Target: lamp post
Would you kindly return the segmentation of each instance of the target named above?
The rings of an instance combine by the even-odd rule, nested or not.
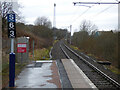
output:
[[[71,43],[71,37],[72,25],[70,25],[70,45]]]

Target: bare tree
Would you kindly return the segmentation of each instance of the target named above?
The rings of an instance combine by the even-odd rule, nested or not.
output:
[[[1,14],[3,18],[6,18],[8,13],[10,13],[12,10],[12,3],[10,2],[1,2],[1,7],[0,8]]]
[[[90,35],[91,33],[91,32],[95,31],[99,28],[94,24],[93,25],[91,21],[89,21],[83,20],[80,26],[80,31],[87,31]]]
[[[2,17],[2,30],[6,30],[5,29],[7,25],[7,14],[12,12],[13,13],[17,14],[16,15],[16,21],[19,22],[21,21],[23,17],[21,16],[19,10],[18,12],[18,8],[20,8],[20,4],[17,3],[19,2],[10,2],[2,1],[4,2],[0,2],[0,14]],[[16,12],[15,10],[16,8]]]
[[[3,31],[6,27],[6,24],[7,14],[11,12],[12,7],[12,3],[10,2],[0,2],[0,13],[2,17],[2,29]]]
[[[49,27],[47,28],[51,28],[52,27],[51,22],[47,17],[43,16],[42,17],[38,17],[35,21],[35,25],[39,25]]]

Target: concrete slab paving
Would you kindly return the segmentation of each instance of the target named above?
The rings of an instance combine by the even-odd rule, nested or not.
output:
[[[62,59],[62,61],[68,76],[73,88],[85,88],[89,89],[87,88],[92,89],[96,89],[97,90],[97,88],[88,78],[82,71],[75,63],[72,59]]]
[[[33,67],[35,66],[35,62],[34,64],[30,64],[18,75],[18,79],[15,81],[16,85],[16,88],[61,88],[59,77],[57,70],[54,70],[58,68],[57,67],[55,64],[55,61],[47,61],[49,62],[45,61],[36,61],[37,65],[38,65],[37,67]],[[37,64],[42,64],[40,65]],[[55,69],[52,68],[54,67]],[[55,81],[56,80],[58,81]]]

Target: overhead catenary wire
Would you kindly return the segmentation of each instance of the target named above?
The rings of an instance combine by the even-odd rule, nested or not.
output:
[[[73,20],[71,24],[73,24],[77,19],[78,21],[78,17],[79,18],[87,12],[90,8],[89,8],[86,10],[76,18]]]
[[[119,0],[115,0],[115,1],[120,2]]]
[[[115,4],[120,4],[120,1],[119,0],[116,0],[117,1],[117,3],[116,2],[73,2],[73,3],[76,6],[76,5],[80,5],[80,6],[86,6],[86,5],[80,5],[80,4],[97,4],[100,5],[100,4],[112,4],[113,5],[114,4],[115,5]],[[94,16],[97,16],[109,9],[109,8],[111,8],[111,6],[107,7],[107,8],[103,10]],[[90,6],[88,6],[89,7],[85,12],[83,12],[81,15],[79,15],[80,16],[75,19],[73,21],[72,23],[77,20],[75,20],[82,16],[85,13],[88,11],[89,8],[92,8]],[[112,6],[112,7],[114,7]]]
[[[76,19],[77,20],[82,16],[90,10],[88,9],[91,9],[94,5],[90,6],[84,6],[89,8],[86,9],[86,10],[73,20],[71,24],[69,25],[72,25],[75,21],[76,23]],[[85,5],[80,5],[83,6]]]
[[[96,18],[98,16],[103,13],[107,10],[113,7],[114,6],[116,5],[110,5],[110,6],[104,9],[93,16],[92,19]]]
[[[73,24],[77,19],[78,21],[78,17],[79,18],[85,14],[88,10],[94,6],[96,5],[89,6],[87,5],[77,5],[80,6],[84,6],[89,8],[86,10],[76,18],[74,19],[70,25]],[[101,1],[102,0],[100,0],[100,1]]]
[[[92,6],[89,5],[87,4],[87,5],[85,5],[83,4],[83,5],[78,5],[76,4],[76,6],[85,6],[85,7],[88,7],[88,9],[83,12],[78,16],[75,19],[72,20],[72,22],[69,25],[71,25],[74,24],[77,20],[79,20],[80,17],[82,17],[84,14],[86,14],[92,7],[96,5],[102,5],[102,4],[105,5],[105,4],[109,4],[110,6],[104,9],[105,9],[97,13],[97,14],[95,14],[92,18],[94,19],[95,18],[107,10],[113,7],[113,6],[117,4],[120,4],[120,1],[119,0],[114,0],[117,1],[117,3],[116,2],[114,3],[114,2],[106,2],[104,3],[104,2],[100,2],[101,0],[99,2],[93,2],[93,3],[91,3]],[[95,5],[92,4],[95,4]],[[74,16],[75,16],[75,13]],[[89,3],[89,2],[88,3]],[[100,3],[99,2],[100,2]],[[112,4],[112,5],[111,4]]]
[[[119,4],[119,2],[115,3],[117,2],[73,2],[74,5],[79,4],[100,4],[98,5],[103,4]]]
[[[97,16],[101,14],[107,10],[113,7],[113,6],[117,4],[120,4],[120,1],[119,0],[116,0],[117,1],[117,3],[116,2],[114,3],[114,2],[101,2],[101,3],[98,2],[75,2],[74,5],[77,5],[77,4],[97,4],[100,5],[100,4],[112,4],[112,5],[110,5],[110,6],[101,11],[95,15],[95,14],[93,18],[95,18]],[[73,24],[75,21],[78,20],[78,18],[85,14],[91,8],[91,6],[88,6],[89,8],[76,18],[74,19],[71,24]],[[86,6],[86,5],[79,5],[79,6]],[[75,4],[75,3],[77,3],[77,4]],[[113,4],[115,4],[113,5]],[[100,0],[101,1],[101,0]]]
[[[73,17],[77,15],[79,7],[72,13],[75,13],[71,16],[70,21],[74,18]]]

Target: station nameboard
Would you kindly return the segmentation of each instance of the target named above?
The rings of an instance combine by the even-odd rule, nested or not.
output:
[[[16,32],[15,21],[16,23],[15,18],[15,14],[11,13],[12,14],[7,14],[8,27],[8,37],[11,38],[15,38],[16,36]]]

